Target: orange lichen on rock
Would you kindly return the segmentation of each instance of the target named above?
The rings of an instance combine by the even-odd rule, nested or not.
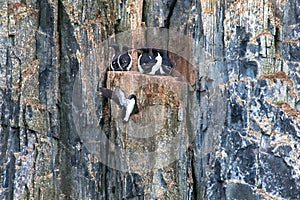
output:
[[[293,108],[287,103],[281,102],[283,103],[278,103],[278,105],[282,108],[284,112],[291,116],[291,117],[296,118],[296,120],[300,122],[300,111],[299,111],[294,108]]]
[[[287,76],[285,72],[281,71],[280,72],[272,73],[274,74],[263,75],[258,78],[261,79],[278,79],[284,81],[285,81],[291,86],[293,86],[293,81]]]

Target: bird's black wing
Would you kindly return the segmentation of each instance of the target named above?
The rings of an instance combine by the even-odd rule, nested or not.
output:
[[[140,49],[144,52],[139,56],[138,63],[138,64],[142,69],[142,73],[143,73],[147,74],[151,72],[152,68],[155,64],[158,61],[156,61],[154,56],[149,53],[149,49],[145,48],[146,49]]]
[[[144,53],[144,55],[143,53],[140,59],[140,63],[141,65],[144,64],[150,63],[154,65],[156,62],[155,58],[152,58],[148,53]]]
[[[118,59],[120,67],[124,70],[126,70],[128,66],[129,66],[132,61],[130,56],[128,52],[126,52],[124,53],[119,55]]]
[[[109,89],[101,87],[99,88],[101,89],[99,89],[102,95],[106,97],[107,98],[111,99],[112,97],[113,91]]]
[[[106,88],[100,87],[100,90],[101,94],[107,98],[111,99],[120,106],[124,106],[126,107],[128,103],[128,100],[126,99],[124,91],[117,86],[114,91],[111,90]]]

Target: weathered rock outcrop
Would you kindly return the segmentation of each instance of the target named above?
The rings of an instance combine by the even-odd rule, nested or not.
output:
[[[0,2],[0,162],[0,199],[300,199],[300,155],[300,111],[295,110],[295,102],[300,99],[300,39],[300,4],[298,0],[282,1],[228,1],[126,0],[86,0],[82,1],[58,0],[5,0]],[[111,55],[107,42],[126,43],[135,48],[145,45],[161,45],[174,53],[171,57],[182,74],[186,79],[177,80],[172,77],[152,77],[154,82],[148,80],[149,76],[130,72],[118,79],[107,72]],[[133,80],[134,85],[123,88],[128,93],[137,92],[146,111],[136,116],[127,125],[118,120],[118,107],[99,96],[98,86],[113,87]],[[146,139],[130,140],[131,131],[150,121],[152,115],[164,110],[166,115],[155,118],[153,130],[159,129],[161,134]],[[189,38],[191,42],[186,42],[166,33],[164,41],[156,40],[151,33],[137,32],[150,27],[166,28]],[[131,156],[136,152],[150,153],[157,150],[155,155],[138,161],[147,161],[152,170],[141,173],[144,162],[134,163]],[[113,158],[111,148],[98,150],[96,145],[87,145],[93,140],[122,146],[115,152],[120,160]],[[187,148],[165,151],[171,137],[180,133],[184,133],[177,143],[188,144]],[[98,138],[83,138],[81,134],[98,132],[104,133]],[[177,159],[161,167],[156,161],[171,158]],[[146,135],[150,129],[140,129]],[[74,114],[79,105],[81,113]],[[177,153],[173,158],[168,152]],[[146,82],[142,85],[137,85],[141,80]],[[154,108],[147,113],[147,107]],[[124,168],[117,169],[120,163]],[[178,55],[185,58],[178,60]],[[150,100],[146,101],[147,94]]]

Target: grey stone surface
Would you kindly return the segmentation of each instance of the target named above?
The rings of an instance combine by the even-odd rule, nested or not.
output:
[[[229,1],[125,0],[71,0],[5,0],[0,3],[0,199],[300,199],[300,111],[295,109],[295,104],[300,98],[300,47],[300,13],[298,0],[242,1]],[[135,47],[152,43],[156,35],[149,31],[146,35],[140,36],[137,27],[169,28],[187,36],[192,42],[178,41],[178,50],[171,46],[178,37],[158,40],[158,44],[185,55],[183,61],[173,56],[180,70],[192,85],[185,99],[182,92],[179,99],[185,102],[197,101],[183,114],[177,109],[174,95],[163,104],[163,98],[152,98],[153,102],[167,107],[166,123],[170,128],[163,137],[150,137],[146,140],[140,140],[135,147],[131,148],[134,143],[126,143],[126,134],[116,128],[119,122],[114,119],[116,113],[110,113],[112,106],[97,93],[97,87],[111,84],[107,79],[107,71],[111,54],[106,42],[125,42]],[[100,161],[103,157],[116,164],[127,164],[120,155],[132,155],[132,150],[147,151],[161,149],[150,161],[170,157],[163,150],[174,127],[182,127],[183,121],[187,127],[196,126],[183,132],[187,133],[178,143],[188,143],[188,149],[176,151],[178,159],[165,166],[146,173],[116,170]],[[121,160],[111,159],[109,148],[96,155],[84,143],[72,112],[74,104],[81,105],[85,112],[80,123],[86,125],[97,124],[111,143],[128,148],[115,153]],[[96,132],[99,127],[92,127],[84,131]],[[167,82],[165,77],[158,81],[158,85]],[[74,91],[82,95],[74,99]],[[93,109],[87,109],[87,105],[94,105]],[[115,37],[110,40],[110,36],[120,33]],[[181,121],[185,114],[188,120]],[[77,78],[82,81],[76,85]],[[190,63],[195,69],[189,68]]]

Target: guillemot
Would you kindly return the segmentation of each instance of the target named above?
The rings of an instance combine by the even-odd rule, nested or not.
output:
[[[110,66],[112,71],[129,71],[132,65],[132,58],[128,51],[132,49],[127,46],[123,46],[122,51],[120,51],[120,48],[118,44],[111,44],[110,47],[114,48],[115,52],[115,53],[112,58],[111,64]]]
[[[115,53],[112,57],[111,66],[110,64],[111,70],[116,71],[120,70],[120,67],[118,62],[118,58],[121,53],[119,47],[119,45],[117,44],[112,44],[108,46],[111,47],[114,49]]]
[[[139,72],[144,73],[149,73],[151,71],[152,67],[156,62],[157,61],[153,58],[152,51],[150,48],[141,48],[137,50],[140,52],[141,52],[138,58],[138,68]]]
[[[152,48],[140,48],[139,51],[141,52],[138,59],[138,68],[139,72],[146,74],[157,75],[170,75],[172,70],[172,64],[168,56],[167,50]]]
[[[132,48],[130,48],[127,46],[123,46],[122,52],[123,51],[118,57],[118,64],[123,71],[129,71],[132,65],[132,57],[129,53],[128,51]]]
[[[158,51],[157,49],[145,48],[140,48],[142,49],[137,49],[141,51],[141,54],[139,55],[138,62],[138,68],[139,72],[146,74],[156,75],[162,64],[162,57]]]
[[[122,109],[123,120],[127,123],[131,114],[136,114],[138,111],[137,103],[137,99],[135,95],[134,94],[130,94],[126,99],[125,94],[125,93],[121,88],[117,86],[113,92],[112,90],[102,87],[100,87],[100,90],[101,94],[105,96],[106,98],[111,99],[121,107]]]

